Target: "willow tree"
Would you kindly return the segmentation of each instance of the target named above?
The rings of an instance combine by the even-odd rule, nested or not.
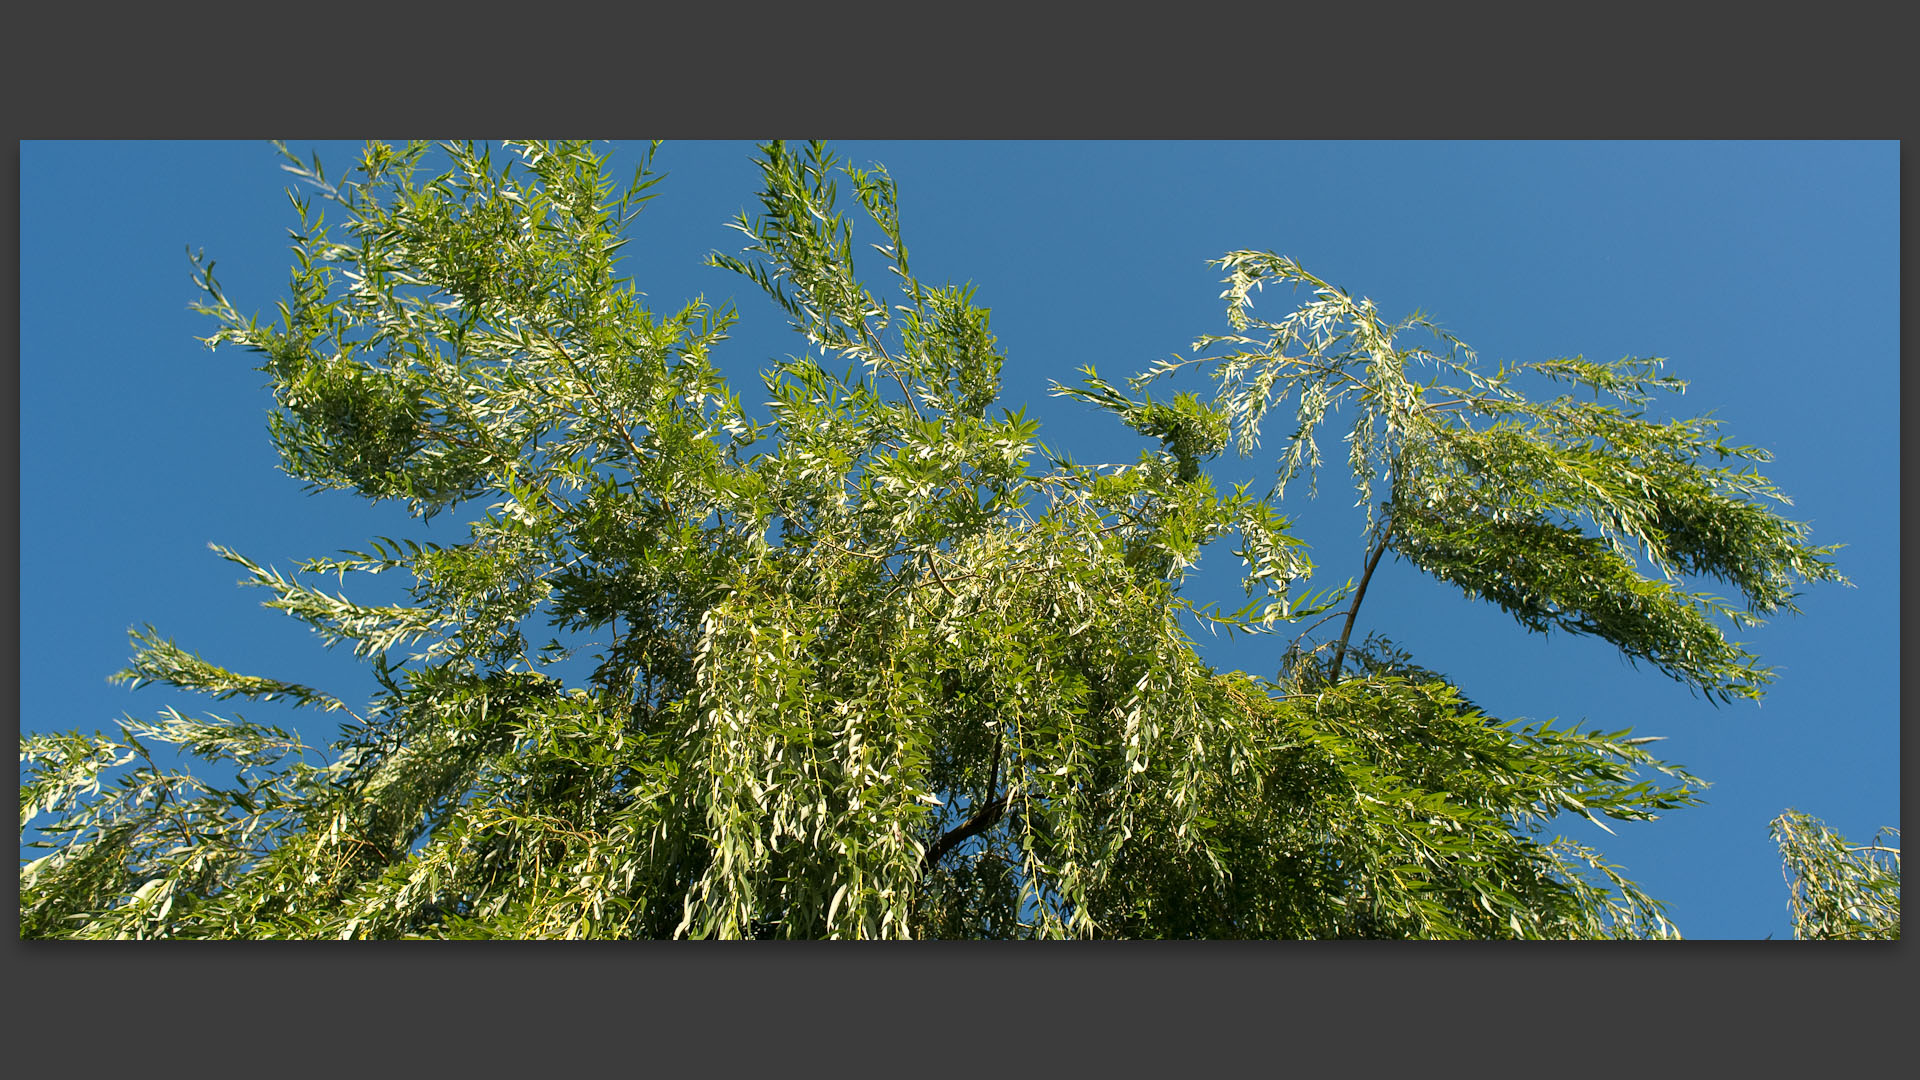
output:
[[[1795,940],[1900,940],[1900,869],[1899,830],[1888,826],[1864,845],[1853,845],[1823,822],[1790,808],[1771,822],[1771,834],[1781,850],[1784,871],[1790,890],[1790,910]]]
[[[651,195],[653,156],[623,185],[588,144],[445,147],[373,145],[342,183],[289,155],[302,180],[291,288],[273,324],[243,316],[196,258],[214,345],[250,350],[274,389],[271,435],[287,471],[314,487],[403,502],[415,517],[480,506],[462,544],[375,539],[366,551],[307,559],[291,576],[221,548],[275,607],[364,659],[382,690],[361,709],[311,687],[229,671],[145,627],[121,679],[344,714],[340,739],[323,752],[281,729],[218,716],[124,720],[117,735],[36,735],[23,740],[22,819],[46,854],[22,865],[22,934],[38,937],[1669,937],[1663,909],[1594,852],[1546,833],[1559,814],[1638,821],[1696,801],[1700,783],[1629,735],[1495,719],[1385,639],[1349,640],[1372,573],[1387,550],[1514,613],[1525,627],[1593,633],[1716,698],[1757,695],[1766,675],[1720,626],[1790,606],[1793,583],[1837,576],[1757,475],[1702,464],[1702,456],[1761,457],[1714,440],[1706,421],[1666,424],[1566,398],[1535,404],[1463,352],[1405,349],[1372,308],[1271,254],[1227,255],[1230,334],[1145,372],[1123,393],[1094,374],[1057,392],[1101,405],[1149,441],[1137,462],[1092,467],[1040,447],[1035,420],[997,406],[1003,355],[971,288],[925,283],[910,268],[893,178],[839,164],[825,146],[764,146],[759,214],[735,222],[746,247],[710,261],[761,286],[808,346],[765,372],[766,413],[750,416],[710,359],[737,315],[696,302],[668,315],[649,311],[615,267],[627,224]],[[1288,480],[1318,463],[1312,433],[1340,400],[1356,406],[1351,467],[1371,523],[1354,587],[1305,593],[1313,565],[1276,508]],[[1271,405],[1299,408],[1273,492],[1219,491],[1205,465],[1233,443],[1252,453]],[[1212,670],[1187,633],[1202,620],[1295,641],[1279,680]],[[1250,601],[1233,613],[1193,606],[1178,587],[1206,549],[1227,539]],[[1635,402],[1665,381],[1647,367],[1569,360],[1531,368]],[[362,605],[315,582],[388,571],[410,577],[408,603]],[[1311,284],[1316,298],[1278,323],[1253,318],[1250,294],[1269,280]],[[855,271],[854,227],[872,232],[897,292],[883,301]],[[231,782],[160,767],[154,741],[230,765]],[[1717,576],[1745,592],[1744,609],[1677,590],[1677,574]],[[1211,375],[1214,394],[1147,390],[1186,366]],[[1415,381],[1421,363],[1459,375],[1460,388]]]

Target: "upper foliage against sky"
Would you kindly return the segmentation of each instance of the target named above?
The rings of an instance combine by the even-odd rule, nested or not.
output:
[[[1796,940],[1900,940],[1900,850],[1886,841],[1899,839],[1900,829],[1887,828],[1865,845],[1854,845],[1812,816],[1788,809],[1771,823],[1772,835],[1780,847],[1791,892],[1790,906]]]
[[[1476,371],[1473,352],[1419,313],[1388,325],[1368,298],[1356,299],[1282,256],[1242,250],[1223,257],[1232,334],[1200,337],[1195,349],[1231,348],[1222,355],[1157,363],[1136,384],[1203,362],[1210,368],[1242,453],[1254,452],[1274,404],[1296,402],[1295,424],[1280,453],[1277,492],[1304,473],[1311,482],[1322,461],[1315,433],[1342,404],[1355,412],[1346,438],[1359,504],[1367,508],[1369,546],[1392,550],[1433,576],[1498,605],[1529,629],[1593,634],[1718,700],[1758,696],[1771,675],[1752,654],[1726,639],[1721,619],[1739,628],[1792,606],[1798,581],[1843,581],[1827,558],[1837,547],[1810,547],[1807,526],[1781,518],[1767,503],[1789,501],[1748,463],[1770,460],[1764,449],[1728,444],[1710,417],[1656,423],[1640,412],[1656,391],[1683,392],[1685,382],[1663,374],[1660,358],[1598,363],[1575,357],[1504,366],[1489,376]],[[1253,294],[1270,284],[1311,288],[1313,297],[1276,322],[1252,315]],[[1714,579],[1739,589],[1746,603],[1737,608],[1708,593],[1682,592],[1680,575]],[[1576,392],[1535,403],[1514,385],[1525,374],[1570,384]],[[1409,331],[1426,331],[1441,348],[1402,345]]]
[[[808,347],[765,372],[765,416],[752,417],[710,360],[737,315],[696,302],[660,316],[615,271],[627,224],[651,195],[651,161],[621,185],[589,144],[450,145],[430,176],[430,147],[373,144],[345,181],[299,159],[293,277],[277,323],[243,316],[203,264],[212,343],[251,350],[274,390],[271,434],[287,471],[311,485],[401,501],[419,518],[484,503],[463,544],[377,539],[368,551],[308,559],[290,576],[220,548],[277,607],[367,659],[384,690],[362,711],[316,689],[226,671],[146,629],[123,679],[349,713],[354,720],[318,766],[293,733],[222,717],[126,721],[119,736],[33,736],[23,742],[22,815],[54,850],[21,870],[25,936],[855,936],[1541,937],[1670,935],[1660,908],[1593,852],[1541,832],[1561,812],[1639,821],[1697,801],[1701,784],[1627,736],[1492,718],[1383,639],[1348,641],[1370,575],[1387,548],[1538,628],[1593,633],[1714,697],[1757,696],[1766,675],[1717,623],[1790,608],[1795,582],[1838,578],[1757,474],[1701,461],[1764,456],[1717,440],[1708,421],[1664,423],[1567,397],[1535,404],[1444,336],[1446,354],[1405,349],[1372,309],[1273,254],[1227,255],[1230,334],[1198,343],[1235,350],[1157,365],[1121,391],[1095,374],[1059,393],[1099,405],[1154,442],[1134,464],[1084,466],[1037,444],[1037,422],[997,404],[1003,354],[971,287],[925,284],[910,269],[893,178],[839,164],[824,146],[764,148],[760,214],[737,221],[746,249],[711,259],[768,292]],[[1356,410],[1350,462],[1371,527],[1365,574],[1348,590],[1298,594],[1314,567],[1274,506],[1287,481],[1319,464],[1313,431],[1343,402]],[[1212,671],[1194,650],[1185,616],[1259,633],[1345,614],[1329,661],[1309,647],[1280,683]],[[1203,464],[1232,444],[1253,451],[1270,407],[1299,400],[1273,496],[1217,491]],[[1180,586],[1208,545],[1232,536],[1250,602],[1232,614],[1193,605]],[[1673,383],[1647,363],[1530,365],[1631,406]],[[364,606],[306,580],[395,571],[411,576],[408,603]],[[877,297],[855,270],[855,221],[839,207],[846,181],[896,290]],[[1250,315],[1251,292],[1267,280],[1312,285],[1316,297],[1279,323]],[[147,752],[156,740],[235,766],[232,785],[163,769]],[[1213,375],[1217,396],[1147,394],[1149,382],[1192,364]],[[1745,609],[1679,590],[1677,574],[1714,577],[1742,590]],[[1425,363],[1466,385],[1415,382]]]

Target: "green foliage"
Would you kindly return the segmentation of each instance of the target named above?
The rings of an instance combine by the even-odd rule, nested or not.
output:
[[[215,717],[196,721],[165,708],[161,723],[126,720],[117,739],[73,733],[30,736],[22,739],[22,763],[27,772],[20,789],[22,831],[40,813],[60,815],[40,828],[39,845],[55,849],[21,867],[21,937],[130,938],[189,936],[208,918],[207,903],[231,892],[233,882],[293,840],[300,810],[322,790],[338,766],[317,769],[301,759],[308,749],[286,730]],[[206,761],[230,761],[240,770],[232,786],[220,786],[157,766],[144,740],[178,745]],[[103,771],[133,765],[103,791]],[[225,920],[228,936],[245,936],[242,927]]]
[[[1886,827],[1867,845],[1854,846],[1816,818],[1790,809],[1772,821],[1771,832],[1782,853],[1786,878],[1791,890],[1790,908],[1796,940],[1900,940],[1900,849],[1884,842],[1885,836],[1898,840],[1900,830]]]
[[[52,734],[23,739],[22,830],[52,852],[22,866],[25,937],[1671,937],[1662,908],[1595,853],[1546,832],[1560,814],[1638,822],[1696,802],[1703,783],[1644,751],[1645,738],[1487,717],[1456,687],[1378,637],[1347,647],[1369,575],[1386,548],[1541,628],[1593,633],[1714,695],[1757,695],[1765,674],[1709,620],[1790,609],[1794,581],[1838,578],[1804,531],[1753,500],[1777,495],[1758,476],[1699,464],[1702,454],[1761,459],[1713,440],[1706,421],[1664,425],[1563,398],[1540,406],[1449,355],[1402,350],[1372,310],[1276,256],[1228,255],[1230,344],[1248,348],[1208,361],[1165,362],[1119,390],[1096,375],[1058,393],[1107,409],[1154,446],[1132,464],[1084,466],[1039,447],[1037,421],[996,406],[1003,355],[971,287],[922,283],[910,270],[893,178],[840,165],[824,145],[765,147],[759,215],[734,223],[748,246],[710,259],[766,290],[809,348],[765,371],[766,420],[750,419],[709,359],[736,316],[697,301],[666,317],[650,311],[615,267],[627,224],[651,195],[651,160],[621,186],[587,143],[450,144],[397,147],[373,143],[345,181],[299,159],[293,279],[277,325],[242,316],[197,258],[214,344],[248,349],[276,394],[270,430],[287,472],[313,486],[402,501],[421,519],[481,500],[462,544],[377,539],[368,551],[305,560],[292,577],[219,547],[283,611],[366,660],[383,689],[362,712],[309,687],[230,672],[142,629],[123,681],[344,711],[354,719],[318,766],[292,735],[235,718],[123,724],[119,737]],[[1340,401],[1358,406],[1350,463],[1372,528],[1366,573],[1354,589],[1299,593],[1315,568],[1275,505],[1288,479],[1319,464],[1312,432]],[[1268,408],[1292,395],[1300,412],[1272,496],[1219,492],[1202,466],[1232,443],[1252,451]],[[1209,669],[1185,630],[1187,618],[1249,634],[1302,625],[1277,681]],[[1250,602],[1235,612],[1193,605],[1178,587],[1209,546],[1231,536]],[[1558,361],[1531,368],[1630,400],[1672,382],[1642,367]],[[367,606],[299,578],[388,573],[410,576],[407,603]],[[1315,284],[1317,299],[1278,324],[1249,316],[1249,292],[1269,279]],[[1740,613],[1639,574],[1630,547],[1665,572],[1714,576],[1744,591]],[[145,750],[156,739],[237,768],[229,786],[159,769]],[[1219,396],[1146,394],[1151,378],[1210,361]],[[883,302],[855,271],[855,230],[869,231],[898,291]],[[563,638],[598,641],[591,674],[567,686]],[[1459,372],[1468,390],[1410,381],[1415,361]],[[1322,621],[1345,614],[1338,642],[1299,644]],[[859,214],[839,209],[839,180],[850,180]]]
[[[1563,358],[1476,372],[1473,351],[1421,315],[1386,324],[1370,299],[1356,299],[1278,255],[1241,250],[1223,257],[1232,334],[1201,337],[1194,349],[1231,346],[1225,355],[1159,363],[1135,381],[1137,386],[1190,365],[1209,365],[1220,388],[1216,409],[1231,421],[1243,454],[1255,448],[1272,405],[1297,398],[1296,424],[1281,455],[1276,495],[1303,472],[1312,480],[1321,462],[1315,432],[1342,403],[1354,407],[1349,462],[1374,550],[1391,550],[1424,571],[1498,605],[1528,629],[1596,635],[1717,701],[1759,697],[1771,674],[1721,626],[1747,627],[1793,605],[1797,582],[1844,581],[1827,558],[1838,547],[1812,547],[1807,526],[1780,518],[1766,503],[1788,501],[1751,467],[1723,463],[1769,461],[1760,448],[1727,445],[1710,418],[1661,422],[1598,401],[1602,394],[1637,410],[1657,391],[1682,392],[1686,383],[1660,373],[1664,361],[1627,359],[1606,364]],[[1277,322],[1252,316],[1252,294],[1271,283],[1311,287],[1314,297]],[[1512,384],[1526,374],[1590,391],[1591,403],[1566,394],[1544,402],[1531,401]],[[1716,579],[1742,591],[1743,608],[1678,587],[1679,574]],[[1403,347],[1399,339],[1414,329],[1428,332],[1440,348]],[[1424,383],[1411,373],[1422,366],[1435,374]]]

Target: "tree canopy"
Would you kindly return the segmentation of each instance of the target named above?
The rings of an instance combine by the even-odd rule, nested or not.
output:
[[[1263,937],[1673,937],[1663,909],[1597,852],[1548,831],[1561,814],[1634,822],[1698,802],[1703,784],[1628,732],[1496,718],[1385,637],[1351,638],[1374,571],[1388,552],[1539,631],[1593,635],[1717,702],[1760,697],[1770,672],[1728,633],[1793,607],[1800,585],[1844,579],[1760,473],[1763,450],[1726,443],[1711,418],[1657,422],[1642,407],[1682,385],[1658,358],[1554,359],[1484,371],[1470,349],[1418,314],[1397,322],[1276,253],[1235,250],[1221,257],[1228,328],[1116,385],[1090,367],[1056,394],[1106,410],[1148,442],[1136,462],[1085,464],[1038,441],[1039,423],[998,401],[1004,355],[972,287],[923,282],[910,267],[895,179],[839,162],[824,144],[764,146],[759,213],[734,222],[745,246],[710,260],[760,286],[807,346],[764,372],[765,406],[751,411],[712,360],[740,313],[701,302],[654,312],[617,268],[628,224],[653,195],[653,156],[624,184],[590,143],[369,144],[344,178],[287,153],[300,180],[291,285],[274,322],[243,315],[196,256],[212,345],[248,350],[275,394],[269,432],[286,471],[311,486],[401,502],[418,519],[480,506],[461,544],[386,538],[282,572],[221,547],[266,601],[367,662],[382,691],[359,709],[320,689],[227,670],[145,626],[122,679],[349,716],[330,748],[237,716],[126,718],[117,732],[23,738],[22,827],[46,853],[21,867],[23,937]],[[1320,430],[1344,408],[1350,477],[1368,523],[1357,582],[1313,593],[1313,563],[1278,508],[1294,481],[1317,482]],[[1210,668],[1189,633],[1199,625],[1270,636],[1283,672],[1271,679]],[[1218,490],[1206,464],[1228,449],[1258,454],[1275,409],[1291,414],[1271,491]],[[1220,540],[1240,567],[1248,603],[1233,612],[1189,600],[1182,583]],[[318,583],[395,571],[410,579],[405,604],[361,604]],[[1310,292],[1277,321],[1254,315],[1254,297],[1270,283]],[[173,744],[218,766],[196,775],[158,764],[148,744]],[[887,271],[883,297],[854,269],[858,228]]]

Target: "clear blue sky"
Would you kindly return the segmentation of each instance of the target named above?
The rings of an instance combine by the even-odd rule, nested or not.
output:
[[[1668,411],[1717,414],[1730,441],[1767,447],[1777,459],[1765,468],[1821,543],[1845,543],[1838,565],[1859,587],[1818,586],[1800,600],[1806,614],[1739,635],[1780,671],[1764,705],[1714,706],[1591,639],[1526,635],[1505,615],[1389,561],[1373,580],[1356,634],[1383,631],[1497,716],[1558,717],[1667,737],[1663,755],[1714,783],[1706,805],[1606,835],[1576,820],[1565,825],[1665,901],[1689,938],[1788,937],[1787,892],[1766,825],[1789,805],[1823,818],[1858,842],[1898,819],[1898,145],[1893,143],[1011,143],[845,142],[835,148],[854,163],[884,162],[900,183],[906,243],[923,280],[973,281],[1008,358],[1002,402],[1042,419],[1042,440],[1082,461],[1135,459],[1141,442],[1105,415],[1045,393],[1084,363],[1120,378],[1226,327],[1211,258],[1236,248],[1273,249],[1398,316],[1420,308],[1493,361],[1662,355],[1693,386]],[[343,492],[310,496],[280,471],[264,427],[270,398],[243,352],[205,350],[185,248],[205,248],[235,305],[267,315],[286,289],[290,178],[266,143],[28,143],[21,144],[21,713],[23,730],[110,728],[122,711],[151,716],[162,704],[230,716],[228,704],[107,685],[128,654],[127,628],[146,622],[217,663],[365,699],[372,685],[358,665],[234,584],[240,570],[206,550],[214,541],[281,569],[382,536],[461,538],[461,523],[437,519],[431,529]],[[707,250],[738,247],[725,221],[758,204],[750,143],[668,143],[655,161],[669,175],[636,226],[623,268],[662,310],[695,296],[738,299],[744,318],[719,358],[749,402],[758,369],[802,345],[746,281],[700,265]],[[1334,452],[1318,500],[1288,499],[1328,588],[1360,573],[1360,522]],[[1213,664],[1271,675],[1283,641],[1201,637]],[[242,704],[248,719],[297,724],[314,743],[331,738],[325,718]],[[1217,460],[1220,481],[1268,476],[1270,460]],[[293,144],[341,172],[358,144]],[[1257,311],[1285,312],[1286,293],[1269,289]],[[640,147],[621,145],[617,172],[630,172]]]

